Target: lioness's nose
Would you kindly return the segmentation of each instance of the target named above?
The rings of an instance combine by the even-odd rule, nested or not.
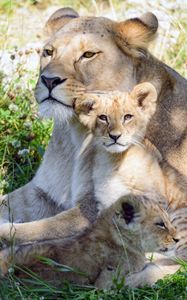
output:
[[[49,90],[50,91],[55,87],[60,84],[67,80],[67,78],[62,79],[59,77],[47,77],[43,75],[41,76],[41,80],[43,83]]]
[[[119,138],[121,135],[122,134],[114,135],[109,133],[110,138],[114,140],[116,142]]]

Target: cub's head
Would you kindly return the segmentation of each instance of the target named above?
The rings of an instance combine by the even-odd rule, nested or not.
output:
[[[119,199],[117,203],[113,205],[115,208],[117,207],[116,215],[114,221],[121,233],[121,237],[128,240],[130,232],[132,236],[137,236],[140,241],[142,247],[145,252],[150,252],[154,251],[165,252],[171,250],[175,245],[178,240],[176,238],[176,231],[175,227],[171,223],[169,217],[167,213],[157,202],[157,197],[153,195],[151,196],[156,198],[154,199],[149,195],[139,195],[137,196],[133,195],[129,195]]]
[[[148,13],[140,17],[120,22],[115,22],[106,18],[98,17],[80,17],[73,9],[65,8],[55,12],[46,23],[45,32],[46,30],[47,40],[43,48],[43,52],[41,56],[41,61],[40,72],[35,92],[35,96],[39,104],[41,113],[45,116],[54,117],[57,119],[66,120],[72,115],[72,102],[74,97],[81,94],[86,90],[112,90],[116,89],[124,91],[129,91],[137,81],[135,77],[136,71],[134,70],[140,66],[139,60],[147,58],[147,47],[150,41],[154,38],[158,25],[157,19],[153,14]]]
[[[107,151],[115,153],[124,151],[132,145],[140,144],[144,137],[148,123],[156,109],[157,92],[151,83],[146,82],[135,86],[131,93],[114,92],[99,94],[86,94],[75,100],[74,107],[75,111],[78,115],[80,122],[91,130],[94,136],[96,144],[102,145]]]

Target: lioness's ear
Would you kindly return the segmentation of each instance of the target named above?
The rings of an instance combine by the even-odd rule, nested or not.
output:
[[[156,109],[157,93],[156,89],[155,88],[152,84],[148,82],[144,82],[135,86],[130,94],[131,101],[134,101],[136,106],[140,107],[143,111],[149,114],[149,116],[153,115]]]
[[[79,17],[78,13],[74,10],[71,8],[63,8],[59,9],[51,15],[51,16],[46,23],[45,26],[44,30],[46,35],[50,36],[56,32],[61,28],[68,22],[72,19],[75,18]]]
[[[117,44],[123,51],[132,56],[137,57],[143,56],[148,46],[148,43],[154,39],[158,26],[158,21],[155,15],[151,13],[145,13],[147,14],[143,14],[140,18],[135,18],[120,22],[115,24],[113,30],[115,35],[115,39]]]

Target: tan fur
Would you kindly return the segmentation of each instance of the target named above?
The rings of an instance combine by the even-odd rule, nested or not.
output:
[[[71,107],[74,98],[88,90],[111,90],[130,91],[135,84],[145,81],[149,81],[155,85],[158,95],[158,103],[156,112],[150,122],[146,134],[147,138],[154,144],[166,162],[170,166],[186,181],[187,174],[186,167],[186,124],[178,130],[177,120],[182,118],[175,113],[179,107],[183,110],[187,110],[186,94],[187,96],[186,82],[182,77],[167,66],[150,55],[145,44],[154,37],[157,27],[157,18],[152,14],[144,15],[138,19],[118,23],[105,18],[85,17],[78,17],[74,10],[68,9],[68,18],[66,9],[58,11],[52,16],[47,24],[47,31],[53,35],[48,37],[41,60],[41,69],[35,93],[42,115],[53,117],[55,121],[54,131],[48,148],[44,156],[42,164],[33,180],[23,187],[1,198],[1,202],[6,204],[1,211],[1,222],[12,220],[9,215],[9,210],[15,222],[28,222],[24,224],[13,224],[16,231],[16,242],[34,240],[44,240],[49,237],[67,237],[69,223],[62,220],[67,220],[68,213],[71,221],[71,210],[64,215],[62,211],[74,207],[79,200],[76,194],[72,196],[79,186],[84,174],[82,184],[87,187],[86,196],[90,183],[89,167],[87,165],[87,171],[80,175],[80,166],[85,166],[77,158],[86,135],[85,129],[78,125],[77,119],[72,119],[73,112]],[[62,80],[66,80],[56,86],[50,95],[59,101],[51,100],[42,101],[49,96],[49,91],[42,81],[42,75],[48,78],[58,77]],[[84,205],[84,214],[81,218],[82,232],[90,224],[89,215],[89,210],[85,210],[86,205]],[[9,229],[11,224],[3,224],[0,228],[0,236],[10,241]],[[88,51],[94,52],[94,56],[86,59],[83,54]],[[91,162],[92,153],[88,154],[87,162]],[[52,56],[46,54],[46,50],[53,50]],[[76,215],[80,216],[80,209],[75,207]],[[42,218],[47,218],[33,223],[27,223]],[[122,28],[128,28],[128,37]],[[174,115],[176,116],[175,122],[170,122]],[[56,213],[60,214],[52,218]],[[50,231],[54,229],[55,223],[55,232]]]
[[[130,196],[120,198],[114,205],[103,211],[93,229],[89,232],[75,241],[70,241],[65,247],[60,239],[54,243],[46,241],[35,253],[35,247],[32,243],[18,246],[15,249],[15,253],[11,255],[11,251],[5,250],[1,253],[0,259],[18,264],[24,261],[24,265],[31,265],[33,270],[45,279],[49,281],[55,281],[55,284],[60,284],[62,280],[69,280],[72,282],[80,284],[94,284],[100,288],[110,288],[113,283],[113,279],[119,272],[118,280],[127,273],[141,270],[145,266],[146,260],[145,255],[145,251],[152,251],[156,250],[162,252],[166,248],[172,248],[175,244],[174,240],[176,232],[175,228],[171,224],[167,214],[155,201],[145,195],[139,196],[128,195]],[[79,273],[71,272],[60,272],[56,273],[41,264],[37,265],[36,255],[44,255],[53,258],[62,264],[79,271]],[[7,271],[7,267],[5,264],[3,271]],[[164,224],[165,228],[160,227],[160,223]],[[81,277],[80,272],[86,275]]]

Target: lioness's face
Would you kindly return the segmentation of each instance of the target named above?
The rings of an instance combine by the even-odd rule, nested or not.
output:
[[[40,107],[41,112],[45,115],[65,119],[72,114],[72,102],[74,97],[84,93],[85,90],[130,90],[135,83],[133,62],[134,58],[124,52],[120,44],[121,40],[121,23],[114,22],[105,18],[87,17],[79,17],[72,9],[62,9],[54,14],[48,21],[47,26],[50,32],[50,36],[44,47],[41,62],[40,74],[36,88],[35,95]],[[133,27],[135,40],[140,40],[140,35],[144,42],[147,41],[147,30],[150,37],[150,29],[148,25],[144,24],[143,26],[140,20],[139,25],[136,19],[136,25],[126,24],[128,34],[132,37],[132,35],[129,31],[129,27]],[[137,39],[136,34],[139,29],[141,33]],[[137,52],[132,49],[132,53]],[[126,43],[126,47],[130,44]]]
[[[43,54],[41,58],[41,73],[36,88],[36,98],[42,109],[48,114],[54,108],[63,111],[67,114],[71,111],[73,97],[84,93],[85,89],[92,90],[100,89],[111,90],[115,87],[119,89],[130,89],[132,84],[128,81],[131,77],[132,69],[129,57],[122,54],[121,50],[113,43],[111,34],[107,32],[104,26],[106,20],[98,18],[81,18],[81,20],[77,19],[73,20],[53,36],[44,47]],[[123,70],[123,73],[118,72],[121,68],[126,69],[126,77]]]
[[[119,206],[117,214],[114,218],[115,224],[121,232],[121,237],[125,236],[125,230],[123,234],[123,229],[127,229],[133,234],[138,235],[141,241],[141,245],[145,252],[150,252],[155,251],[164,252],[169,251],[174,248],[177,242],[176,229],[172,224],[165,210],[160,207],[157,202],[146,196],[137,196],[129,195],[121,198],[114,206]]]
[[[125,151],[132,145],[139,145],[144,137],[148,123],[156,108],[156,102],[157,96],[156,91],[153,85],[149,83],[143,83],[136,86],[130,94],[116,91],[115,92],[96,94],[86,94],[75,101],[74,108],[76,112],[79,116],[79,120],[93,132],[95,143],[103,146],[107,151],[115,153]]]

